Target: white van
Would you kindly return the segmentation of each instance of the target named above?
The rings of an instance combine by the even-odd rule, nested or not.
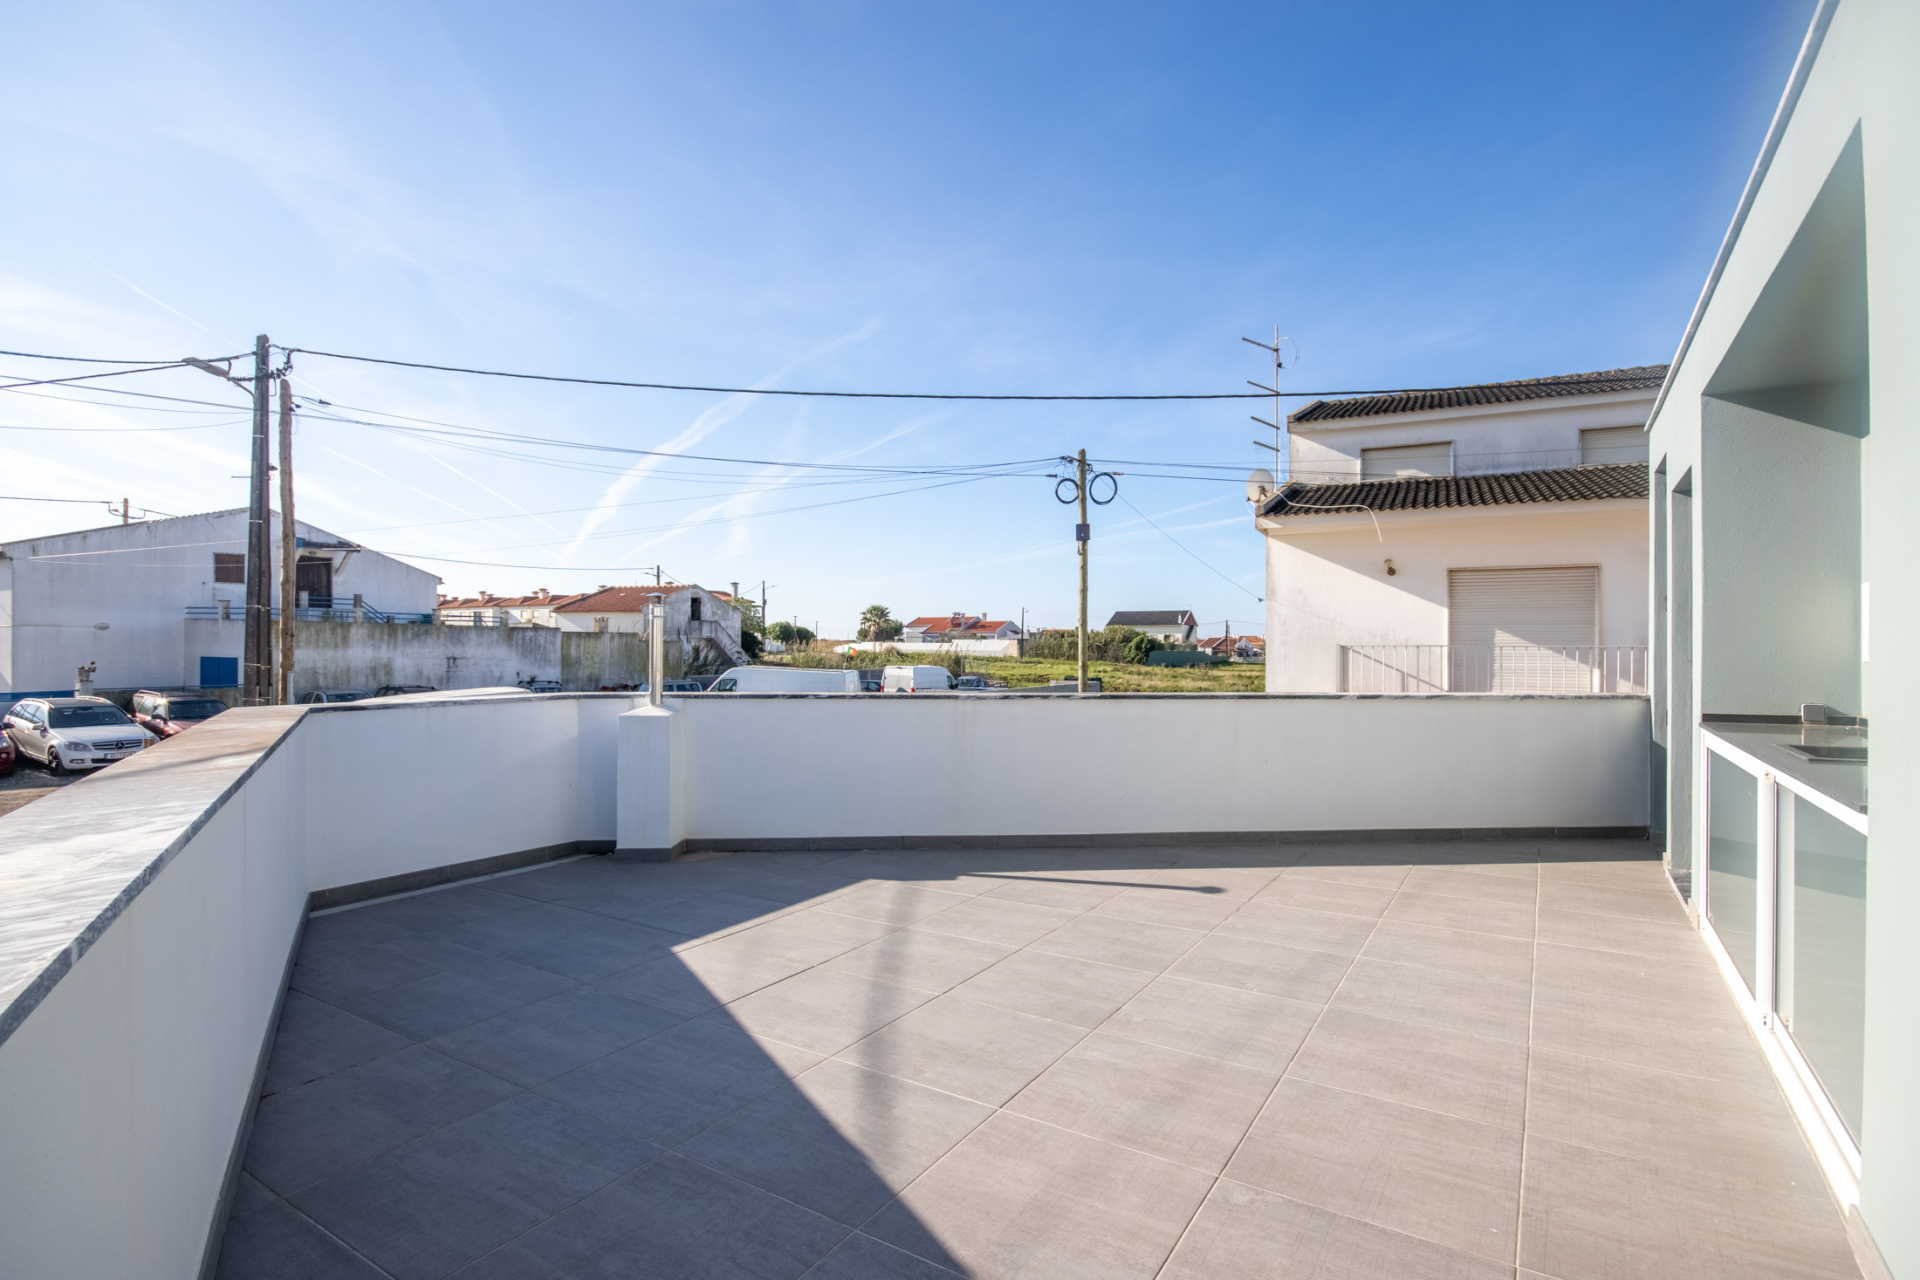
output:
[[[955,688],[955,682],[948,668],[934,665],[886,666],[883,671],[883,692],[907,692],[946,691]]]
[[[730,669],[711,685],[710,692],[774,693],[861,693],[859,671],[853,670],[787,668],[772,666],[749,666]]]

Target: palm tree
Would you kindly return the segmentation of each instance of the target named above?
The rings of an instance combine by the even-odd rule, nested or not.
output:
[[[894,621],[887,606],[876,604],[865,609],[860,618],[860,629],[871,642],[878,642],[888,638]]]

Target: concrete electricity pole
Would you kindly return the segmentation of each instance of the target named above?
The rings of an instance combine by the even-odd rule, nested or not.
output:
[[[1077,456],[1077,476],[1079,521],[1076,531],[1079,565],[1078,649],[1077,692],[1084,694],[1088,691],[1088,560],[1090,533],[1088,510],[1088,479],[1086,450],[1082,447]]]
[[[245,563],[246,610],[244,619],[241,706],[271,705],[273,698],[271,620],[271,581],[268,564],[272,550],[268,526],[270,473],[271,469],[268,436],[272,376],[270,339],[264,334],[256,337],[252,385],[212,362],[189,357],[182,363],[233,383],[251,396],[253,403],[253,429],[250,474],[249,516]]]
[[[254,407],[250,483],[242,701],[243,706],[269,705],[272,700],[271,670],[270,541],[268,524],[270,463],[268,429],[271,390],[270,375],[271,356],[268,336],[259,334],[255,345],[253,387]]]
[[[289,703],[290,677],[295,661],[295,616],[298,597],[296,582],[296,537],[293,493],[292,442],[293,405],[290,381],[282,377],[279,383],[279,489],[282,541],[280,595],[282,599],[279,652],[275,685],[276,703],[283,705]]]

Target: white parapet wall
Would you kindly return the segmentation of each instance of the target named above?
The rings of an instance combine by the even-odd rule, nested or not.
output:
[[[688,848],[769,848],[986,841],[1279,838],[1313,832],[1517,833],[1645,827],[1647,702],[1635,697],[1144,695],[697,695],[650,709],[636,696],[483,690],[341,705],[235,710],[0,820],[0,1276],[49,1280],[187,1280],[199,1274],[221,1218],[293,954],[308,909],[564,856],[623,848],[658,857]],[[774,767],[752,767],[776,743]]]
[[[1273,838],[1304,833],[1530,833],[1646,826],[1648,705],[1640,696],[1448,695],[1444,696],[1068,695],[959,693],[886,697],[867,695],[717,695],[667,700],[668,715],[622,717],[620,847],[650,857],[693,849],[826,847],[836,843],[953,842],[1093,836]],[[801,745],[746,781],[740,767],[769,743]]]
[[[199,1275],[248,1118],[292,954],[309,906],[613,846],[616,718],[637,700],[614,694],[532,696],[513,689],[308,708],[234,710],[0,819],[0,1277],[46,1280],[188,1280]]]

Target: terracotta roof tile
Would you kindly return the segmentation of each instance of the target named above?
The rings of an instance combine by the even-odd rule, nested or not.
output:
[[[1669,366],[1662,364],[1478,385],[1339,400],[1316,400],[1289,415],[1288,422],[1297,424],[1429,410],[1635,390],[1657,390],[1663,382]]]
[[[1509,473],[1445,477],[1414,477],[1320,485],[1289,483],[1259,507],[1260,516],[1294,517],[1357,512],[1363,508],[1375,512],[1454,508],[1647,497],[1649,465],[1644,461]]]

